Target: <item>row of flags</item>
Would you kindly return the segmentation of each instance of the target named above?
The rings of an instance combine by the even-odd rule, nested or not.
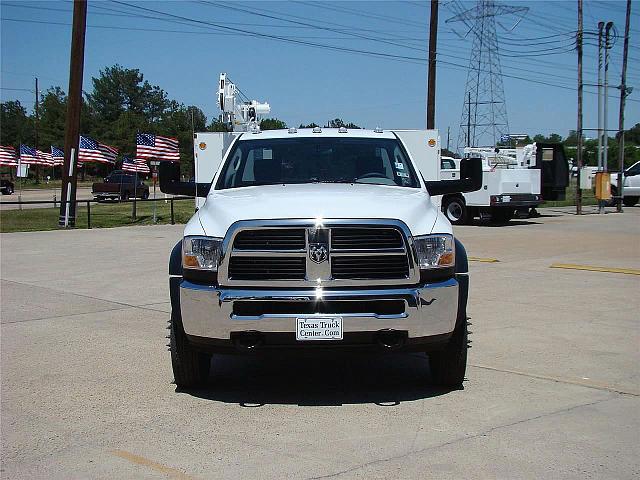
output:
[[[145,160],[167,161],[180,161],[178,139],[146,133],[137,133],[136,138],[136,159],[123,158],[123,170],[135,172],[149,173],[149,169]],[[82,167],[84,163],[93,162],[109,164],[115,164],[118,153],[118,148],[101,143],[89,137],[81,135],[77,159],[78,167]],[[62,165],[64,161],[64,151],[52,145],[49,153],[21,144],[19,151],[20,162],[24,164],[37,165],[52,167]],[[18,158],[15,148],[10,146],[0,146],[0,166],[18,167]]]

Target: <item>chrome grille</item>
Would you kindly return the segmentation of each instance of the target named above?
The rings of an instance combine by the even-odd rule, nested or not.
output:
[[[278,280],[305,280],[305,258],[255,257],[233,257],[230,259],[229,272],[229,279],[234,280],[269,280],[273,279]]]
[[[345,228],[340,227],[331,229],[331,248],[335,250],[340,249],[371,249],[394,248],[403,248],[404,244],[400,231],[388,228],[372,228],[368,227],[352,228]]]
[[[393,285],[418,283],[420,276],[414,260],[412,238],[405,224],[397,220],[325,220],[320,225],[314,220],[261,220],[236,222],[230,229],[223,243],[222,260],[217,274],[221,285],[280,287],[288,286],[315,287],[374,285]]]
[[[333,257],[331,260],[331,269],[333,278],[340,279],[400,279],[409,277],[409,268],[406,254],[400,255],[390,255],[378,256],[374,255],[360,256],[345,256]]]
[[[234,248],[241,250],[305,250],[305,229],[266,229],[264,230],[246,230],[239,232],[234,241]]]

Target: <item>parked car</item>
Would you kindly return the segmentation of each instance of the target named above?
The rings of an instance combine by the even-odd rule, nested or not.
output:
[[[262,349],[370,347],[384,350],[428,352],[433,382],[455,388],[461,386],[466,368],[468,265],[463,243],[454,238],[452,226],[430,196],[476,190],[482,186],[482,165],[478,159],[463,160],[458,180],[439,180],[438,131],[317,129],[274,130],[238,136],[223,157],[212,147],[214,133],[196,134],[195,146],[207,144],[198,161],[210,161],[214,178],[196,176],[196,183],[181,182],[179,165],[164,161],[160,167],[160,188],[164,193],[196,195],[207,199],[184,228],[184,237],[174,246],[169,262],[171,308],[170,347],[175,383],[180,389],[197,386],[208,378],[212,353],[250,352]]]
[[[14,186],[14,183],[7,179],[1,179],[0,182],[0,191],[2,195],[12,195],[15,189]]]
[[[149,195],[149,188],[139,177],[136,184],[136,175],[119,170],[115,170],[106,177],[103,182],[97,182],[92,184],[92,193],[95,199],[99,201],[112,200],[128,200],[132,198],[148,199]]]

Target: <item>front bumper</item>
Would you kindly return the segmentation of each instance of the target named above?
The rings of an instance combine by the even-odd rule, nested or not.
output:
[[[342,317],[345,337],[352,333],[378,332],[384,330],[406,332],[408,339],[449,335],[455,328],[457,314],[459,284],[454,278],[445,281],[412,287],[355,289],[326,289],[321,292],[315,289],[254,289],[226,288],[196,284],[182,279],[180,286],[180,309],[184,331],[188,336],[228,342],[233,335],[247,332],[295,334],[296,318],[310,316],[309,307],[321,302],[360,302],[357,313],[332,312],[331,315]],[[272,306],[277,302],[294,305],[294,310],[287,313],[271,313],[255,315],[238,315],[235,302],[262,302],[266,306]],[[391,313],[368,313],[361,306],[376,301],[394,301],[396,305],[401,301],[405,308]],[[295,306],[299,304],[302,313],[296,313]],[[327,314],[312,314],[327,318]]]

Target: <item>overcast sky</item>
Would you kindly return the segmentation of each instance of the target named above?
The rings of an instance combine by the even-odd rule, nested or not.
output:
[[[336,2],[255,2],[89,1],[87,24],[84,88],[91,91],[91,80],[103,67],[115,64],[142,70],[147,80],[165,89],[171,98],[201,107],[210,119],[218,115],[215,97],[219,73],[224,71],[250,98],[271,103],[272,115],[292,125],[314,121],[321,124],[335,116],[371,128],[425,128],[426,66],[429,2],[395,2],[344,1]],[[512,2],[507,5],[531,8],[522,19],[517,13],[497,17],[503,77],[510,131],[533,134],[557,132],[564,136],[576,126],[576,54],[571,48],[577,19],[577,1],[549,2]],[[35,2],[2,0],[0,8],[1,24],[1,100],[18,99],[31,110],[35,75],[39,78],[41,90],[58,84],[67,92],[68,81],[72,2],[61,1]],[[446,127],[451,127],[451,143],[455,148],[462,109],[471,39],[463,23],[445,21],[454,15],[455,4],[446,0],[440,4],[436,122],[446,144]],[[632,14],[628,84],[636,88],[627,104],[626,126],[640,122],[640,9]],[[585,1],[585,30],[595,32],[598,21],[613,21],[621,38],[624,31],[625,1]],[[588,35],[585,50],[585,82],[596,83],[597,59],[596,37]],[[619,37],[613,47],[609,83],[620,85],[623,40]],[[585,93],[585,128],[596,127],[596,95]],[[609,128],[618,127],[619,90],[611,88]],[[476,2],[458,2],[465,8],[473,8]]]

